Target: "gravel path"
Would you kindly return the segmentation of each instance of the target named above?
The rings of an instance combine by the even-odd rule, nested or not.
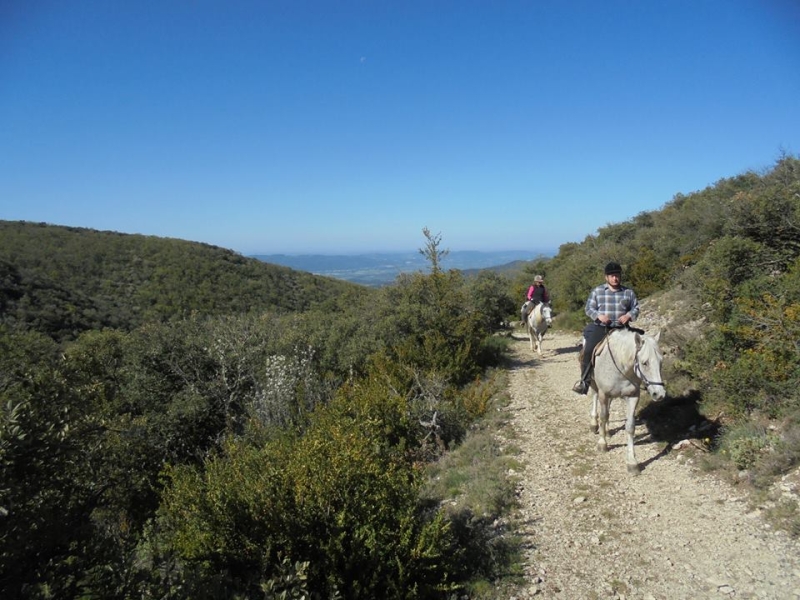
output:
[[[527,544],[527,587],[512,597],[517,599],[534,598],[585,599],[608,598],[658,600],[721,598],[752,598],[783,599],[800,598],[800,545],[782,533],[773,531],[729,485],[690,467],[679,450],[669,451],[665,443],[652,441],[643,425],[637,426],[637,458],[643,470],[639,476],[627,474],[624,456],[624,404],[618,401],[611,403],[609,453],[595,451],[595,436],[588,428],[588,399],[572,393],[571,387],[578,375],[577,335],[549,331],[545,337],[543,358],[534,355],[520,329],[513,336],[514,361],[510,373],[510,407],[525,472],[521,474],[520,494]]]

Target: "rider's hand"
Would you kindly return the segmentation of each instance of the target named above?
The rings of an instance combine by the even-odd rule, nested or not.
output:
[[[631,318],[630,314],[623,314],[619,319],[620,324],[623,325],[627,324],[631,319]]]
[[[604,314],[600,314],[599,316],[598,314],[598,320],[602,323],[606,325],[610,323],[611,321],[610,317],[609,316]]]

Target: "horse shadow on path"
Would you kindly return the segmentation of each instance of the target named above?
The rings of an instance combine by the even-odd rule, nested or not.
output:
[[[707,419],[699,410],[703,395],[699,391],[692,390],[680,396],[668,396],[659,402],[651,402],[639,411],[637,418],[637,424],[642,424],[647,428],[647,433],[637,437],[635,444],[643,444],[665,442],[664,448],[652,457],[640,463],[640,468],[644,469],[650,464],[670,453],[677,442],[692,438],[705,437],[715,438],[721,426],[718,422]]]
[[[505,362],[508,367],[512,369],[534,367],[543,363],[543,359],[537,356],[530,356],[523,358],[509,357],[505,358]]]
[[[715,421],[710,420],[700,413],[699,407],[702,401],[702,394],[694,389],[680,396],[668,396],[659,402],[651,402],[641,409],[638,415],[638,421],[645,425],[652,439],[672,444],[687,438],[697,437],[700,431],[704,437],[712,437],[718,432],[720,425]]]
[[[551,348],[549,346],[545,348],[545,352],[555,355],[575,354],[579,354],[581,350],[581,344],[577,344],[564,347]],[[515,341],[529,341],[528,333],[520,334],[510,333],[509,338]],[[513,360],[511,364],[520,364],[520,361],[515,362]],[[543,340],[547,341],[548,339],[546,333]]]
[[[521,368],[534,367],[540,365],[546,361],[547,355],[540,357],[541,356],[525,352],[526,357],[522,359],[508,355],[505,358],[505,364],[510,368]],[[529,341],[528,335],[516,335],[512,333],[509,337],[515,341]],[[545,349],[545,353],[549,352],[558,353],[564,353],[557,351],[560,349]]]
[[[570,354],[579,354],[581,350],[581,345],[576,345],[574,346],[570,346],[558,348],[553,349],[552,352],[557,355]]]

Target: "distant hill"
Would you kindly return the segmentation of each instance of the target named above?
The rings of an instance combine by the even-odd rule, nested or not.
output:
[[[60,340],[73,338],[83,331],[108,327],[130,329],[150,320],[169,320],[194,313],[216,315],[270,310],[285,311],[302,311],[323,299],[347,293],[367,293],[366,288],[249,258],[219,247],[181,240],[26,222],[0,221],[0,323],[8,326],[35,329]]]
[[[291,255],[282,254],[254,255],[253,258],[269,263],[370,286],[377,287],[393,283],[399,274],[427,270],[429,266],[426,259],[418,252],[406,252],[402,253],[373,253],[353,255],[321,255],[317,254]],[[489,268],[495,270],[512,270],[528,261],[541,256],[553,256],[553,251],[451,251],[442,260],[442,268],[447,269],[457,269],[468,273]]]
[[[467,269],[463,270],[464,275],[469,277],[477,275],[483,271],[491,271],[508,276],[513,279],[517,275],[523,272],[526,266],[533,262],[529,260],[516,260],[508,263],[483,268]],[[549,259],[552,257],[539,255],[538,259]]]

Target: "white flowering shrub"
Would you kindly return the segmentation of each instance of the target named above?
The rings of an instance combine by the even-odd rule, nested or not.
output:
[[[301,422],[302,418],[318,404],[327,401],[333,392],[331,385],[327,385],[317,374],[314,368],[312,348],[298,349],[293,355],[271,355],[266,358],[264,372],[264,379],[249,404],[248,409],[249,415],[265,426],[285,427]]]

